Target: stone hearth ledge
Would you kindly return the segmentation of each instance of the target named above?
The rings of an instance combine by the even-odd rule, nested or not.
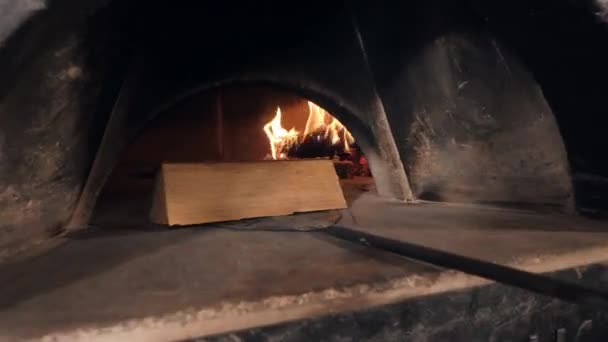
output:
[[[320,291],[303,293],[298,295],[276,296],[261,299],[257,301],[225,302],[217,306],[186,310],[162,316],[153,316],[130,320],[104,327],[53,332],[33,341],[137,341],[171,341],[212,335],[295,320],[395,303],[418,297],[431,295],[491,284],[489,280],[459,272],[448,270],[439,270],[437,274],[427,275],[414,274],[386,281],[340,288],[331,288]],[[583,267],[593,264],[606,262],[608,258],[608,245],[561,255],[543,255],[511,265],[516,268],[535,273],[548,273],[561,270]]]

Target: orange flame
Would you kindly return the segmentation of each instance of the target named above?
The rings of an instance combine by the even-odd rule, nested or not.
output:
[[[326,113],[323,109],[312,102],[308,101],[309,112],[303,137],[304,138],[310,134],[311,134],[322,129],[327,125],[325,124],[326,118]]]
[[[264,125],[264,131],[269,141],[271,149],[271,155],[274,160],[286,158],[285,151],[298,142],[298,140],[303,141],[308,135],[318,133],[323,133],[324,139],[329,139],[332,145],[337,145],[342,142],[344,151],[350,151],[350,144],[356,142],[352,135],[340,121],[330,115],[322,108],[308,100],[309,114],[304,131],[302,135],[292,127],[289,131],[282,127],[281,122],[282,114],[280,108],[277,107],[276,115],[271,121]]]
[[[341,122],[327,113],[324,109],[310,101],[308,101],[309,111],[309,115],[307,121],[305,130],[302,138],[304,138],[310,134],[324,130],[324,137],[330,139],[332,145],[337,145],[341,141],[343,142],[345,151],[350,151],[350,144],[354,143],[355,141],[352,135]],[[342,137],[340,137],[340,133],[342,133]],[[326,122],[332,120],[328,123]]]
[[[276,115],[271,121],[264,126],[264,131],[268,137],[271,149],[271,155],[274,160],[285,158],[284,150],[290,147],[297,142],[299,132],[293,128],[288,131],[281,126],[281,111],[279,107],[277,107]]]
[[[341,141],[343,142],[344,146],[343,145],[345,151],[350,151],[350,144],[354,143],[354,139],[352,135],[341,122],[334,118],[333,118],[329,125],[328,125],[325,133],[325,137],[329,136],[333,145],[337,145]],[[340,133],[342,133],[342,137],[340,137]]]

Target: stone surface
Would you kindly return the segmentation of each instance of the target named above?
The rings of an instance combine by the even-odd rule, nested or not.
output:
[[[572,209],[572,187],[565,150],[553,113],[534,78],[517,57],[496,38],[478,29],[478,24],[468,11],[456,3],[448,4],[439,0],[416,3],[405,19],[397,3],[386,6],[379,4],[360,16],[362,35],[369,48],[369,58],[372,71],[413,190],[416,197],[421,199],[460,202],[503,202],[553,205],[564,210]],[[391,48],[396,53],[387,58],[384,51]],[[398,22],[402,24],[377,26],[381,22]]]
[[[396,304],[281,324],[211,337],[194,340],[198,342],[269,341],[278,342],[295,341],[367,341],[371,342],[424,341],[529,341],[531,336],[536,335],[540,341],[560,341],[555,339],[558,330],[565,331],[565,341],[591,342],[604,341],[608,336],[608,316],[605,312],[589,310],[574,305],[499,284],[493,284],[487,286],[439,294],[406,301]],[[585,281],[606,286],[607,264],[601,264],[582,269],[568,270],[551,275],[572,281]]]
[[[217,225],[222,228],[239,230],[262,231],[318,231],[336,224],[341,219],[341,213],[337,209],[330,211],[323,211],[304,213],[297,213],[292,215],[284,216],[267,217],[229,222]]]
[[[18,1],[20,5],[11,6],[4,0],[3,7],[13,8],[7,13],[0,11],[0,33],[13,20],[23,20],[21,25],[0,47],[0,74],[4,75],[0,83],[0,187],[0,258],[38,242],[41,238],[58,233],[69,218],[87,174],[110,107],[102,103],[112,96],[115,76],[111,72],[120,72],[122,68],[114,69],[112,64],[122,60],[120,39],[112,35],[103,12],[84,21],[85,12],[94,8],[97,1],[90,1],[86,6],[61,13],[47,8],[36,13],[26,13],[22,11],[25,7],[33,9],[46,3],[41,1]],[[20,15],[32,15],[28,21]],[[3,20],[5,15],[13,17],[9,21]]]
[[[406,206],[396,203],[387,202],[371,194],[363,194],[349,206],[353,215],[343,215],[342,223],[357,225],[367,231],[458,254],[505,264],[515,263],[532,255],[540,260],[550,261],[553,255],[596,246],[603,246],[608,235],[606,222],[573,217],[568,215],[550,214],[546,215],[523,210],[511,210],[485,206],[456,204],[440,204],[427,202]]]
[[[0,268],[0,330],[5,338],[35,337],[49,334],[86,340],[174,340],[365,308],[488,284],[484,279],[444,270],[339,241],[320,232],[252,231],[225,230],[208,225],[204,227],[169,231],[144,229],[98,229],[61,239],[59,245],[40,250],[37,254],[4,263]],[[550,272],[566,268],[575,268],[604,261],[608,254],[608,235],[602,223],[571,218],[487,207],[421,204],[416,206],[382,200],[367,193],[351,201],[351,211],[342,215],[342,224],[356,223],[378,234],[534,272]],[[585,285],[600,286],[594,279]]]
[[[594,0],[572,2],[564,1],[541,0],[532,4],[527,1],[508,1],[491,3],[475,0],[470,2],[475,13],[482,17],[487,31],[494,35],[518,57],[532,73],[542,90],[543,95],[555,115],[567,151],[572,173],[584,173],[606,177],[608,173],[608,164],[603,156],[608,146],[608,139],[604,139],[604,127],[598,124],[597,118],[605,115],[605,101],[604,97],[608,67],[608,44],[604,44],[608,32],[606,22],[601,21],[600,8],[593,6]],[[589,193],[587,184],[579,184],[575,183],[575,196],[579,206],[588,204],[596,194],[593,190]]]

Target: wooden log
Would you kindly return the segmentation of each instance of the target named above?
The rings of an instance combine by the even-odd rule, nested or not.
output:
[[[298,160],[296,161],[274,161],[219,163],[197,163],[163,164],[157,176],[154,198],[150,216],[151,222],[167,225],[187,225],[226,221],[258,217],[285,215],[293,213],[346,208],[346,203],[331,160]]]

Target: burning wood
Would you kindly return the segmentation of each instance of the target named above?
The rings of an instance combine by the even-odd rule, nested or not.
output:
[[[271,151],[271,155],[274,160],[286,158],[286,154],[282,152],[287,149],[297,142],[299,132],[292,128],[288,131],[281,126],[281,111],[279,107],[277,108],[276,114],[272,121],[264,125],[264,130],[269,140]]]
[[[355,141],[352,135],[343,124],[320,107],[312,102],[308,100],[309,114],[304,131],[302,134],[294,128],[287,130],[281,126],[281,111],[278,107],[275,117],[271,121],[264,125],[264,131],[269,140],[272,159],[287,159],[289,154],[289,150],[295,148],[296,149],[301,145],[311,141],[324,146],[325,141],[332,146],[339,146],[346,152],[350,151],[350,147]]]

